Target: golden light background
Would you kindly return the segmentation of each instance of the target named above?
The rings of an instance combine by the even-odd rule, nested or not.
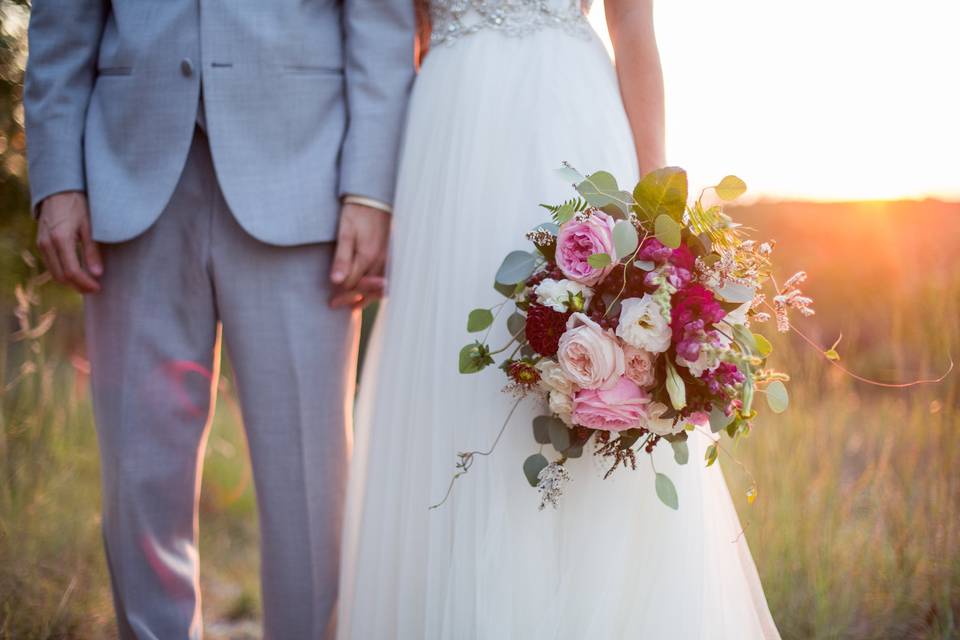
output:
[[[939,197],[951,200],[960,197],[960,4],[955,0],[916,0],[908,3],[885,0],[806,0],[798,3],[779,0],[660,0],[655,3],[655,18],[666,88],[668,162],[687,168],[694,184],[711,184],[731,171],[745,179],[754,195],[788,199],[847,200]],[[591,20],[608,43],[601,1],[591,11]]]

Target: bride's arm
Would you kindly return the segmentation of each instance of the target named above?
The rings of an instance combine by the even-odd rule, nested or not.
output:
[[[653,0],[605,0],[605,12],[614,52],[621,93],[634,137],[641,175],[665,165],[664,102],[663,77],[653,24]]]

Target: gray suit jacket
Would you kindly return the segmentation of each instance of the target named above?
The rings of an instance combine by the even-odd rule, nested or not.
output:
[[[270,244],[293,245],[335,239],[340,195],[353,194],[391,203],[407,98],[414,73],[414,6],[410,0],[34,0],[29,33],[30,52],[24,96],[33,205],[54,193],[71,190],[88,192],[95,240],[117,243],[139,235],[157,219],[175,188],[190,149],[202,86],[206,126],[218,179],[237,221],[252,235]]]

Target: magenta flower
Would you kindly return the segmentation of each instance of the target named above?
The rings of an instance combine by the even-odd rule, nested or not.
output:
[[[700,377],[706,384],[711,394],[716,395],[722,395],[726,394],[734,387],[744,382],[745,378],[743,373],[733,364],[728,362],[722,362],[713,370],[705,371]]]
[[[688,361],[696,361],[700,354],[701,345],[706,342],[714,342],[717,338],[713,325],[723,319],[726,313],[711,291],[700,284],[693,284],[675,293],[671,301],[671,324],[672,336],[678,355]]]

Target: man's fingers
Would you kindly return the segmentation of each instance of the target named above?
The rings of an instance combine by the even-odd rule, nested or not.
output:
[[[331,298],[330,303],[331,307],[354,306],[352,307],[360,306],[381,298],[384,296],[386,287],[386,279],[381,276],[364,276],[360,280],[355,288],[349,290],[341,289]]]
[[[381,276],[372,276],[364,276],[358,284],[357,290],[366,296],[373,295],[379,297],[383,295],[385,291],[387,281],[385,277]]]
[[[345,225],[341,224],[336,245],[335,253],[332,265],[330,278],[332,283],[336,285],[343,284],[351,272],[355,247],[355,236],[351,229]]]
[[[386,266],[386,254],[381,252],[375,259],[369,269],[368,274],[373,277],[383,277]]]
[[[45,264],[51,275],[55,281],[63,283],[65,281],[62,268],[55,248],[49,236],[41,236],[38,240],[37,245],[41,252]]]
[[[363,296],[355,292],[346,292],[334,296],[330,301],[331,308],[352,307],[362,306],[364,300]]]
[[[91,275],[95,277],[101,276],[103,272],[103,266],[98,244],[92,238],[90,227],[89,223],[83,223],[80,228],[81,240],[85,266]]]
[[[75,240],[61,237],[56,242],[58,256],[66,281],[83,294],[99,291],[99,283],[87,273],[81,265],[77,252],[77,246]]]
[[[343,289],[348,290],[356,288],[360,281],[368,272],[372,259],[370,256],[365,253],[364,248],[359,242],[353,258],[353,261],[349,275],[342,284]]]

